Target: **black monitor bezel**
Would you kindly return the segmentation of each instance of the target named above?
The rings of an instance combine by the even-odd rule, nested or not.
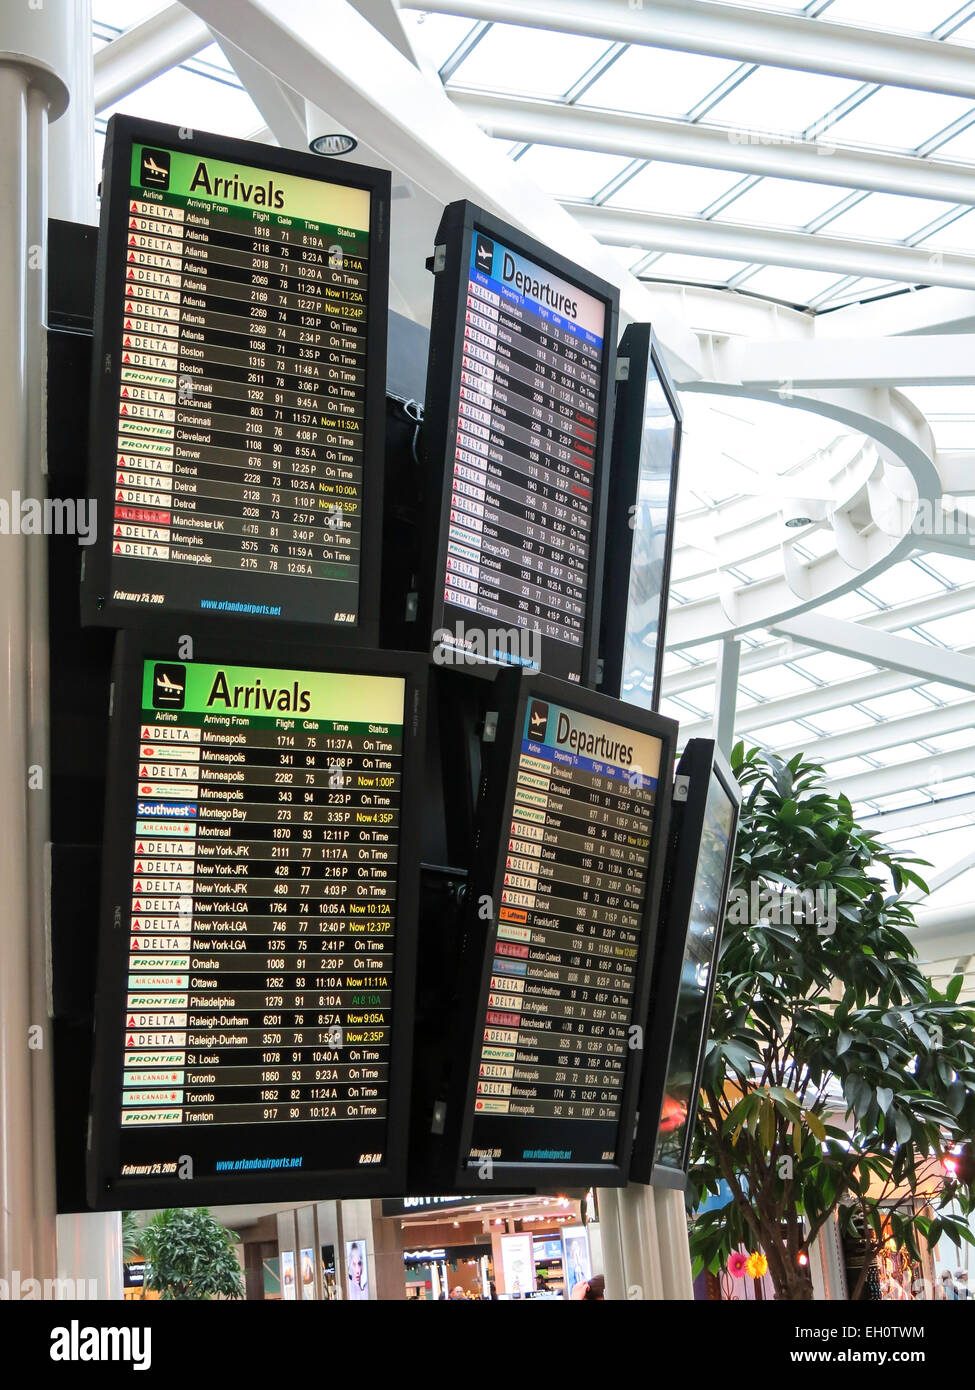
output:
[[[468,885],[468,939],[481,958],[473,962],[472,976],[476,979],[476,996],[472,994],[466,1037],[469,1056],[462,1093],[458,1090],[455,1103],[460,1106],[456,1160],[457,1191],[467,1191],[472,1181],[485,1190],[551,1189],[560,1187],[621,1186],[627,1183],[643,1052],[639,1047],[630,1050],[619,1124],[617,1162],[610,1164],[515,1164],[494,1162],[492,1177],[483,1177],[465,1162],[475,1119],[473,1107],[480,1053],[480,1034],[486,1011],[492,971],[492,942],[497,920],[478,921],[478,905],[486,893],[494,905],[501,902],[505,856],[520,750],[520,736],[529,699],[542,698],[633,729],[661,741],[658,793],[643,913],[642,950],[638,965],[632,1017],[634,1024],[646,1017],[668,842],[677,723],[551,676],[522,673],[499,683],[499,715],[492,767],[486,774],[479,797],[474,861]]]
[[[630,1180],[678,1190],[685,1189],[694,1127],[700,1098],[700,1087],[724,923],[724,911],[719,911],[704,1006],[703,1023],[697,1045],[680,1166],[659,1163],[656,1158],[659,1125],[676,1028],[680,980],[685,956],[706,808],[713,779],[717,781],[732,806],[732,827],[722,878],[721,901],[726,904],[733,867],[742,792],[730,766],[713,739],[691,739],[677,764],[676,778],[687,778],[686,799],[674,798],[667,873],[661,913],[668,929],[659,935],[645,1031],[645,1061],[641,1082],[638,1120],[630,1169]]]
[[[638,490],[643,453],[645,408],[649,374],[655,373],[675,422],[671,459],[671,481],[660,595],[652,693],[648,703],[638,706],[656,711],[660,704],[671,566],[673,553],[683,424],[683,411],[663,357],[662,348],[649,323],[633,323],[625,329],[618,350],[618,361],[628,363],[626,377],[617,383],[612,455],[612,479],[607,527],[614,543],[607,547],[604,580],[602,650],[602,690],[633,705],[639,703],[622,689],[633,538],[633,508],[638,505]]]
[[[181,612],[201,626],[250,623],[265,627],[269,634],[291,632],[297,641],[306,640],[314,624],[327,634],[329,646],[375,646],[378,641],[382,540],[391,173],[385,170],[123,115],[111,116],[105,144],[96,267],[88,478],[89,494],[96,499],[104,533],[84,553],[80,618],[84,626],[127,627]],[[366,319],[367,342],[363,455],[363,493],[357,624],[347,625],[325,621],[317,614],[271,617],[253,614],[219,613],[168,604],[156,607],[116,600],[111,595],[111,527],[105,520],[113,516],[114,466],[121,373],[120,343],[124,300],[122,282],[115,269],[123,263],[131,149],[134,142],[187,149],[204,157],[251,164],[270,170],[364,189],[370,194],[370,280]],[[151,590],[157,568],[152,561],[137,561],[145,570],[145,588]],[[261,576],[267,581],[269,599],[274,593],[274,576]]]
[[[606,315],[596,455],[600,472],[594,488],[586,629],[581,653],[579,687],[595,687],[613,421],[616,349],[619,315],[619,290],[467,200],[447,205],[437,232],[434,263],[435,282],[422,442],[426,473],[426,498],[424,522],[423,580],[418,598],[418,622],[421,641],[432,654],[443,608],[442,591],[446,565],[453,453],[456,437],[466,304],[466,285],[472,239],[477,229],[606,303]],[[484,626],[489,621],[473,615]]]
[[[406,1176],[408,1120],[410,1100],[419,894],[419,826],[422,806],[427,663],[416,654],[282,644],[230,636],[197,637],[192,661],[317,670],[405,678],[401,816],[387,1127],[386,1163],[357,1169],[270,1172],[261,1176],[202,1176],[191,1181],[116,1177],[106,1190],[105,1175],[117,1173],[121,1128],[117,1121],[124,1060],[117,1045],[120,1000],[124,1000],[128,930],[119,943],[115,917],[126,920],[126,883],[131,881],[131,827],[134,822],[139,742],[130,737],[141,715],[141,663],[157,655],[180,661],[181,635],[171,625],[150,635],[121,632],[116,637],[112,679],[108,764],[94,1011],[94,1041],[87,1162],[87,1193],[91,1210],[103,1210],[334,1197],[378,1196],[403,1189]]]

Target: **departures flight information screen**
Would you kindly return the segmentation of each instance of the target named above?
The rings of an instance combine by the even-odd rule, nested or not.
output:
[[[154,612],[174,609],[352,626],[359,621],[365,472],[369,303],[374,293],[370,190],[255,164],[259,147],[245,144],[241,160],[121,138],[112,169],[110,252],[104,271],[103,355],[119,367],[110,384],[101,381],[96,410],[101,430],[95,460],[104,489],[103,540],[109,551],[90,601],[95,616],[106,607]]]
[[[505,817],[502,865],[496,885],[496,914],[489,945],[489,976],[478,1038],[467,1166],[478,1168],[486,1161],[523,1167],[615,1165],[621,1162],[620,1124],[634,1056],[631,1034],[640,969],[647,948],[645,918],[663,747],[661,739],[533,695],[528,701],[515,753],[514,789]]]
[[[598,490],[600,406],[607,304],[475,228],[466,273],[456,438],[447,442],[452,455],[448,528],[440,621],[434,637],[446,647],[465,648],[469,633],[521,629],[538,638],[537,649],[530,644],[513,658],[530,669],[542,668],[542,645],[549,655],[543,669],[566,680],[582,680],[596,498]],[[487,658],[512,661],[511,651],[487,646]]]
[[[263,1176],[269,1171],[360,1170],[386,1163],[397,930],[405,686],[404,677],[145,659],[141,668],[141,696],[123,733],[132,785],[122,789],[127,814],[111,889],[117,928],[99,981],[116,980],[98,1013],[109,1078],[100,1124],[116,1135],[117,1164],[105,1160],[98,1180],[176,1177],[180,1155],[195,1156],[196,1177]]]

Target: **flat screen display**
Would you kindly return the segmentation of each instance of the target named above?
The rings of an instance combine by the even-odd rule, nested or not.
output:
[[[571,681],[585,680],[587,629],[601,470],[600,433],[609,312],[607,303],[474,225],[461,284],[463,306],[458,396],[449,415],[457,430],[447,442],[449,503],[445,557],[435,597],[434,646],[550,673]]]
[[[676,483],[674,456],[677,421],[655,364],[650,358],[644,397],[636,500],[631,515],[632,544],[627,597],[620,699],[647,708],[655,708],[659,695],[656,686],[663,627],[667,605],[666,580],[669,564],[673,494]]]
[[[87,617],[167,610],[357,627],[363,614],[364,511],[370,504],[370,413],[376,384],[369,357],[378,355],[380,393],[385,359],[385,323],[376,328],[373,299],[385,319],[384,234],[376,246],[377,192],[387,175],[350,166],[348,183],[314,171],[312,157],[294,156],[292,172],[260,145],[196,136],[188,142],[167,126],[149,140],[125,125],[110,133],[102,229],[102,376],[96,377],[94,471],[100,494],[102,550],[86,588]]]
[[[106,821],[114,836],[107,852],[103,938],[100,958],[92,1184],[104,1203],[121,1184],[133,1202],[168,1181],[184,1202],[203,1188],[229,1194],[249,1180],[258,1189],[343,1172],[350,1190],[374,1171],[388,1176],[391,1160],[390,1113],[400,1062],[393,1045],[401,958],[400,875],[407,682],[406,676],[164,659],[139,656],[132,693],[117,689],[119,767]]]
[[[678,1169],[684,1167],[688,1139],[688,1117],[692,1113],[702,1041],[710,996],[710,986],[725,908],[727,863],[734,831],[736,808],[718,777],[712,773],[707,796],[700,849],[694,879],[692,903],[679,986],[677,1012],[661,1110],[654,1163]]]
[[[477,1031],[469,1135],[462,1158],[470,1172],[510,1165],[543,1176],[546,1169],[609,1169],[628,1160],[629,1140],[622,1124],[635,1073],[631,1033],[653,927],[648,902],[665,744],[661,738],[531,693],[519,725],[495,894],[496,916],[489,935],[487,968]]]

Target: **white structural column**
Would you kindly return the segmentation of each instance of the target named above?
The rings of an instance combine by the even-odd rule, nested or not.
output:
[[[55,1274],[52,1119],[50,1111],[50,1031],[44,986],[43,919],[36,921],[38,885],[44,850],[37,811],[30,803],[31,759],[44,730],[46,693],[36,683],[44,677],[45,611],[43,636],[32,630],[38,611],[38,558],[29,556],[29,547],[44,553],[45,538],[10,533],[0,538],[0,701],[5,729],[0,745],[0,784],[4,789],[0,835],[0,873],[5,891],[4,911],[0,916],[0,1278],[52,1278]],[[0,18],[0,126],[5,136],[0,158],[0,314],[4,327],[0,355],[0,416],[5,426],[5,447],[0,458],[0,495],[11,506],[15,497],[41,496],[40,441],[43,282],[30,277],[46,259],[45,189],[46,121],[61,116],[67,105],[66,29],[59,13],[21,6],[5,7]]]
[[[122,1300],[122,1252],[121,1218],[119,1213],[79,1213],[57,1217],[58,1275],[60,1296],[69,1301],[75,1298],[106,1300]]]
[[[49,139],[48,196],[49,215],[53,218],[93,225],[97,224],[96,175],[94,152],[94,85],[92,43],[92,0],[73,0],[62,12],[70,34],[68,48],[72,68],[66,76],[70,92],[69,108],[52,126]]]
[[[693,1301],[693,1279],[688,1237],[684,1193],[670,1189],[652,1189],[656,1213],[662,1283],[662,1297],[668,1301]]]
[[[717,666],[715,690],[715,707],[713,717],[713,736],[721,752],[727,756],[733,746],[741,654],[741,642],[725,638],[721,645]]]
[[[633,0],[628,4],[608,4],[603,0],[410,0],[409,8],[551,30],[768,65],[975,98],[975,72],[969,48],[924,37],[861,28],[808,17],[704,0]]]

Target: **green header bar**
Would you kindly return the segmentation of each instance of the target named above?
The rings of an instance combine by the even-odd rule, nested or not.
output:
[[[133,144],[130,181],[135,190],[161,196],[168,202],[184,207],[197,205],[217,212],[250,214],[261,213],[313,222],[355,242],[368,241],[370,198],[368,190],[243,164],[230,163],[185,151]]]
[[[187,717],[230,717],[231,722],[245,720],[248,726],[273,727],[282,719],[298,721],[322,720],[367,733],[370,725],[376,725],[375,733],[403,728],[406,683],[402,677],[151,660],[144,661],[142,703],[144,714],[171,712],[179,723],[187,722]]]

